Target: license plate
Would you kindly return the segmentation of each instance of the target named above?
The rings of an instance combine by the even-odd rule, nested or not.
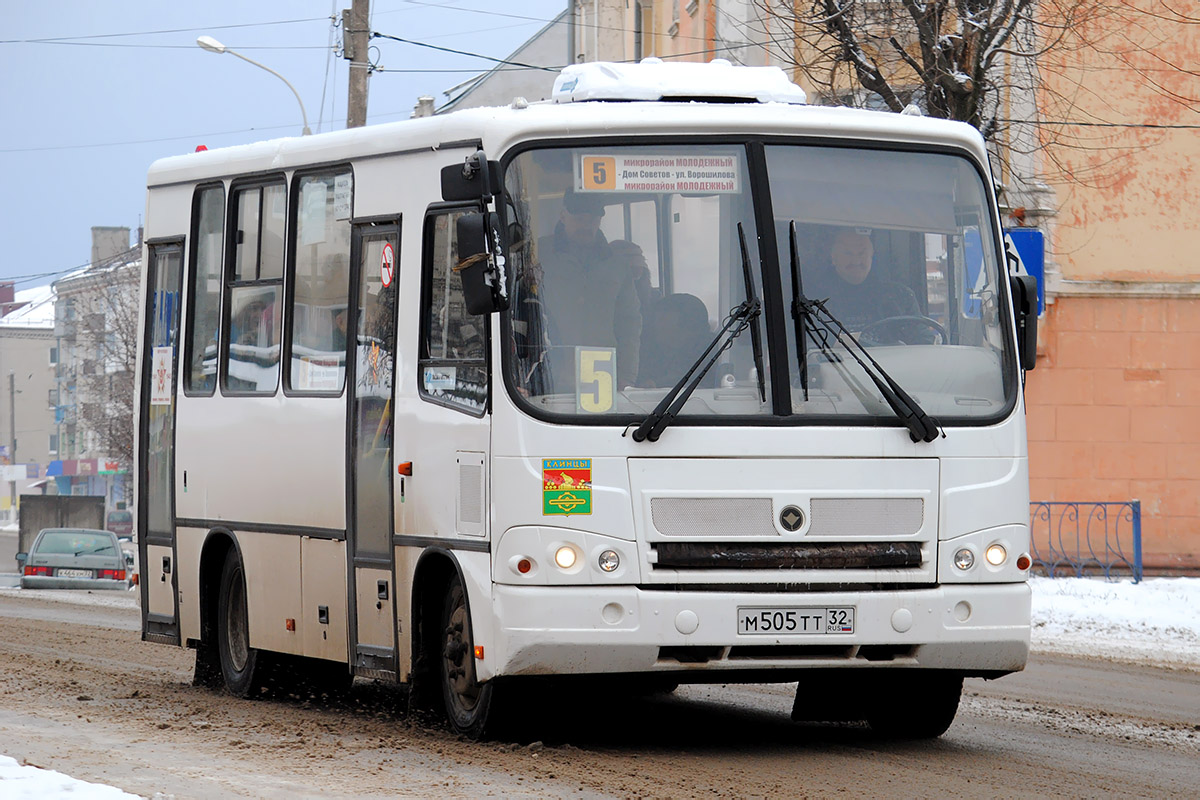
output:
[[[757,635],[798,635],[853,634],[855,622],[855,607],[739,607],[737,615],[737,634]]]
[[[56,570],[56,576],[60,577],[79,578],[92,578],[93,574],[91,570],[66,568],[61,568]]]

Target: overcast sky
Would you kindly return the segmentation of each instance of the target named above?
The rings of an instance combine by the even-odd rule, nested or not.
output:
[[[18,280],[18,290],[42,284],[89,261],[91,226],[126,226],[135,231],[144,216],[146,171],[155,158],[193,151],[201,143],[210,148],[299,134],[303,124],[296,98],[279,79],[233,56],[208,53],[194,44],[203,33],[281,73],[297,88],[314,133],[345,127],[348,63],[330,51],[341,35],[329,24],[352,0],[204,0],[198,3],[137,0],[5,0],[0,28],[0,172],[6,186],[0,206],[0,280]],[[503,59],[565,8],[567,0],[531,0],[502,4],[481,0],[371,0],[371,30],[433,45]],[[367,124],[408,119],[419,95],[432,95],[442,104],[447,89],[494,65],[490,61],[382,39],[372,40],[372,61],[386,70],[370,77]]]

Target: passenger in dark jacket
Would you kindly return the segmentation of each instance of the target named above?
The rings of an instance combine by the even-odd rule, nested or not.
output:
[[[548,336],[556,352],[552,360],[556,391],[569,390],[563,376],[574,374],[566,362],[573,358],[574,346],[615,348],[617,388],[633,385],[638,373],[642,319],[639,300],[627,259],[614,252],[599,228],[605,209],[598,195],[569,192],[564,196],[564,207],[554,234],[539,240],[537,254],[541,269],[539,295],[547,320]]]

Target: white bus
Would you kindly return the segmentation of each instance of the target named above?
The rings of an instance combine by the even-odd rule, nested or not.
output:
[[[394,681],[443,706],[453,730],[484,736],[505,694],[536,676],[610,676],[626,692],[697,682],[798,682],[794,719],[858,719],[895,736],[937,737],[953,722],[964,676],[997,677],[1025,667],[1030,631],[1028,492],[1022,370],[1033,367],[1036,309],[1032,278],[1009,274],[985,144],[970,126],[924,117],[811,106],[777,68],[649,63],[572,65],[557,80],[553,99],[163,158],[149,169],[138,438],[139,514],[143,639],[196,649],[196,680],[251,697],[274,672]]]

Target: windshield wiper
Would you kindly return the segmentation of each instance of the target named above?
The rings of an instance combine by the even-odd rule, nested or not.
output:
[[[801,302],[804,296],[797,241],[797,227],[794,219],[789,226],[790,262],[793,292],[792,305],[791,310],[794,322],[797,347],[798,369],[804,400],[809,401],[809,386],[807,356],[807,331],[810,326],[808,319],[808,312]]]
[[[737,226],[742,265],[745,293],[748,302],[752,304],[756,310],[750,319],[752,323],[751,332],[752,351],[760,398],[760,402],[765,402],[765,378],[763,374],[763,354],[760,329],[757,321],[760,305],[753,282],[743,225],[739,222]]]
[[[632,433],[634,441],[657,441],[665,428],[672,422],[704,377],[721,355],[747,327],[751,327],[751,332],[760,399],[765,402],[765,387],[762,372],[762,357],[761,342],[756,321],[761,312],[761,304],[756,295],[752,281],[742,224],[738,228],[743,264],[743,274],[746,285],[746,300],[731,310],[724,324],[696,361]]]
[[[826,301],[810,300],[804,294],[799,279],[799,259],[796,238],[796,226],[794,220],[790,226],[791,261],[793,298],[792,310],[796,323],[799,356],[802,360],[800,371],[807,400],[807,379],[805,345],[803,335],[808,327],[818,325],[844,347],[872,381],[889,406],[908,430],[912,441],[932,442],[941,435],[937,420],[927,414],[921,407],[884,369],[831,312],[825,306]],[[827,345],[814,335],[814,342],[818,343],[822,350],[828,352]]]

